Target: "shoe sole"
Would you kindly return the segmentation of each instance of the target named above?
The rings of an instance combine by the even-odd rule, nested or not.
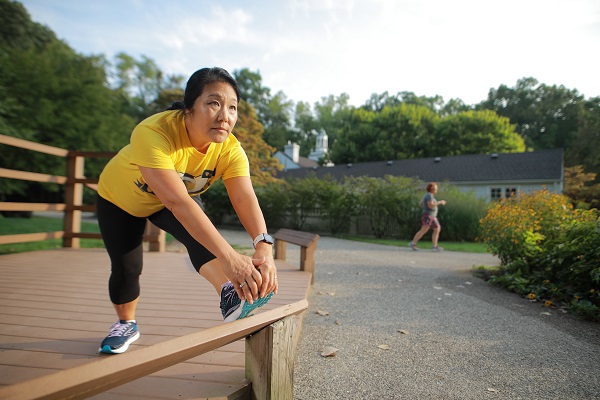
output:
[[[138,340],[140,336],[140,332],[138,331],[120,347],[115,349],[112,348],[108,345],[99,348],[99,352],[101,353],[110,354],[120,354],[125,352],[129,348],[130,344]]]
[[[269,301],[273,294],[273,291],[266,296],[258,299],[251,304],[243,300],[238,308],[226,318],[225,318],[224,322],[230,322],[235,320],[244,318],[253,315],[249,313],[251,313],[256,309],[264,305]]]

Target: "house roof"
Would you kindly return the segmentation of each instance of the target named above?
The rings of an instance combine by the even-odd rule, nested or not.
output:
[[[382,178],[386,175],[414,177],[424,181],[450,182],[495,181],[552,180],[562,180],[563,168],[563,149],[550,149],[532,152],[518,153],[505,153],[490,155],[468,155],[387,161],[357,163],[330,167],[304,168],[279,172],[277,177],[294,177],[301,178],[313,171],[317,177],[322,177],[328,174],[339,181],[346,176],[366,176]]]
[[[306,157],[299,156],[298,158],[298,162],[294,162],[292,158],[288,155],[283,152],[279,151],[275,154],[287,160],[286,164],[288,163],[292,163],[300,167],[301,168],[312,168],[317,167],[319,166],[318,162],[317,162]]]

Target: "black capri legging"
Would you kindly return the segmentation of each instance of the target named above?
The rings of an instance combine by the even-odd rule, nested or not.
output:
[[[130,302],[136,299],[140,293],[139,277],[142,271],[143,261],[143,237],[147,219],[160,228],[169,233],[186,247],[194,268],[199,271],[201,266],[216,258],[213,254],[191,236],[183,226],[174,216],[171,211],[165,208],[146,218],[133,216],[100,196],[97,196],[97,216],[100,230],[103,240],[111,261],[111,273],[109,281],[109,295],[113,304],[122,304]],[[200,205],[199,198],[194,197],[195,201]]]

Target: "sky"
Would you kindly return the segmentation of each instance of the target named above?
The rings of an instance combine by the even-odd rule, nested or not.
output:
[[[562,85],[569,89],[576,89],[587,98],[600,96],[600,0],[248,0],[20,0],[35,21],[47,26],[78,53],[86,55],[102,54],[110,58],[122,51],[140,60],[143,55],[153,60],[164,73],[182,75],[187,79],[198,68],[218,65],[231,72],[245,68],[261,74],[263,86],[268,87],[273,95],[281,90],[290,101],[313,104],[330,95],[348,94],[350,104],[357,106],[364,104],[372,94],[412,92],[419,96],[442,96],[444,100],[459,99],[470,105],[486,100],[489,90],[503,84],[513,88],[522,77],[532,77],[547,85]]]

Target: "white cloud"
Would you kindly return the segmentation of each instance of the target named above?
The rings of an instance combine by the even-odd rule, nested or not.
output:
[[[503,84],[514,85],[521,77],[532,76],[546,84],[563,84],[569,88],[577,88],[588,97],[600,95],[600,80],[596,79],[600,56],[596,49],[600,39],[600,3],[596,0],[453,0],[351,0],[268,0],[257,2],[235,0],[225,3],[214,3],[203,0],[183,0],[167,2],[156,0],[105,0],[101,2],[25,0],[24,4],[36,20],[47,24],[79,52],[111,55],[121,50],[135,56],[146,55],[167,72],[188,76],[199,67],[219,65],[231,70],[245,68],[260,72],[265,85],[275,92],[282,90],[292,100],[314,102],[324,96],[348,93],[352,104],[360,105],[373,93],[409,91],[428,96],[441,95],[446,99],[459,98],[470,104],[484,100],[489,89]]]

